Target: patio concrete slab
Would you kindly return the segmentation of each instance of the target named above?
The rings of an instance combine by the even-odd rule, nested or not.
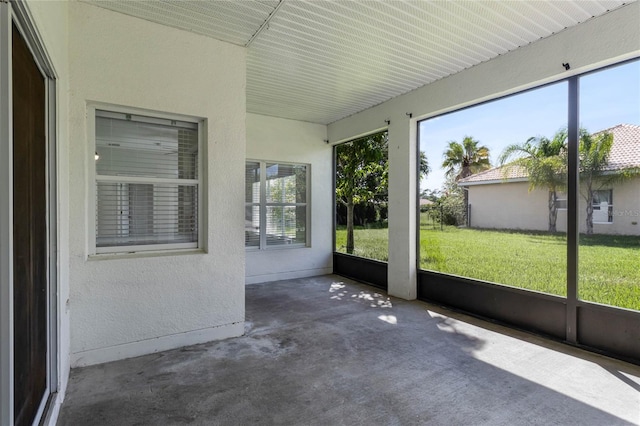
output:
[[[335,275],[246,286],[246,334],[242,337],[73,370],[58,424],[63,425],[389,425],[640,425],[640,367],[587,352],[416,301],[410,302],[388,297],[385,293]]]

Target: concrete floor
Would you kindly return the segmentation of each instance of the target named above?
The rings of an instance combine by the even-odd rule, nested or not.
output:
[[[617,425],[640,424],[640,368],[441,309],[424,303],[403,301],[335,275],[246,286],[246,336],[76,370],[73,370],[58,425],[272,425]]]

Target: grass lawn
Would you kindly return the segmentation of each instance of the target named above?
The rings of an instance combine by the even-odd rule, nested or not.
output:
[[[380,229],[365,229],[356,227],[354,231],[354,255],[371,259],[384,261],[388,261],[388,229],[384,228]],[[338,252],[346,253],[346,227],[341,227],[336,232],[336,247]]]
[[[466,229],[446,227],[442,230],[423,224],[421,229],[420,268],[493,282],[562,296],[566,296],[566,237],[562,235],[550,235],[543,233],[512,232]],[[579,262],[579,297],[585,300],[632,309],[640,310],[640,237],[595,235],[590,237],[582,236],[580,241]],[[387,261],[387,249],[388,234],[386,229],[355,230],[356,255]],[[343,252],[346,239],[346,231],[338,229],[336,237],[338,250]]]

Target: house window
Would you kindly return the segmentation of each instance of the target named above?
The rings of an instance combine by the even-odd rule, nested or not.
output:
[[[95,253],[194,248],[199,247],[199,195],[201,187],[201,177],[199,161],[200,127],[199,122],[178,120],[96,109],[92,109],[95,125],[95,178]]]
[[[555,198],[556,209],[561,210],[566,210],[567,208],[567,194],[563,192],[556,192],[556,200]]]
[[[308,185],[309,165],[254,161],[246,161],[245,232],[245,247],[250,248],[263,249],[275,247],[281,247],[304,246],[308,245]]]
[[[555,205],[556,209],[561,210],[566,210],[567,208],[567,194],[565,193],[558,193],[556,194]]]
[[[612,188],[607,190],[597,190],[593,191],[592,206],[593,204],[593,223],[613,223],[613,192]]]

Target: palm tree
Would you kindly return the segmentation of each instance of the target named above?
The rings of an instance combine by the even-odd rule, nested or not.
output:
[[[419,166],[418,164],[419,172],[419,178],[420,182],[423,178],[426,178],[431,171],[431,168],[429,164],[428,160],[424,151],[420,151],[419,156]]]
[[[479,141],[475,140],[469,136],[465,136],[461,144],[455,141],[448,142],[448,146],[443,155],[444,159],[442,167],[446,169],[445,174],[448,178],[454,177],[455,182],[479,172],[490,168],[489,153],[489,148],[483,145],[479,147]],[[468,191],[464,189],[464,221],[468,226]]]
[[[581,128],[579,134],[580,138],[579,143],[579,154],[580,164],[579,168],[581,185],[583,188],[581,194],[586,202],[586,233],[589,235],[593,234],[593,226],[594,194],[598,191],[606,187],[610,187],[614,184],[640,175],[640,168],[627,168],[620,170],[609,170],[609,158],[614,141],[613,134],[609,132],[602,132],[594,134],[589,134],[586,130]]]
[[[441,167],[446,168],[446,173],[447,177],[454,176],[456,181],[467,177],[473,174],[490,168],[489,153],[489,149],[485,146],[479,146],[479,141],[475,140],[469,136],[465,136],[462,143],[454,141],[448,142],[448,146],[444,153],[444,160]]]
[[[599,134],[591,135],[584,129],[580,129],[579,151],[580,165],[580,180],[583,185],[585,190],[580,192],[586,202],[586,231],[589,236],[593,233],[593,204],[594,186],[598,181],[600,189],[604,184],[602,177],[608,163],[610,153],[613,143],[613,134],[604,132]]]
[[[499,161],[502,166],[515,157],[514,161],[510,163],[507,167],[517,166],[522,167],[527,171],[529,182],[529,190],[543,187],[548,189],[548,207],[549,211],[548,222],[548,231],[555,233],[557,229],[556,225],[557,217],[557,191],[566,185],[566,153],[567,133],[566,129],[560,129],[551,140],[545,137],[532,137],[522,144],[513,144],[506,147],[500,156]]]

